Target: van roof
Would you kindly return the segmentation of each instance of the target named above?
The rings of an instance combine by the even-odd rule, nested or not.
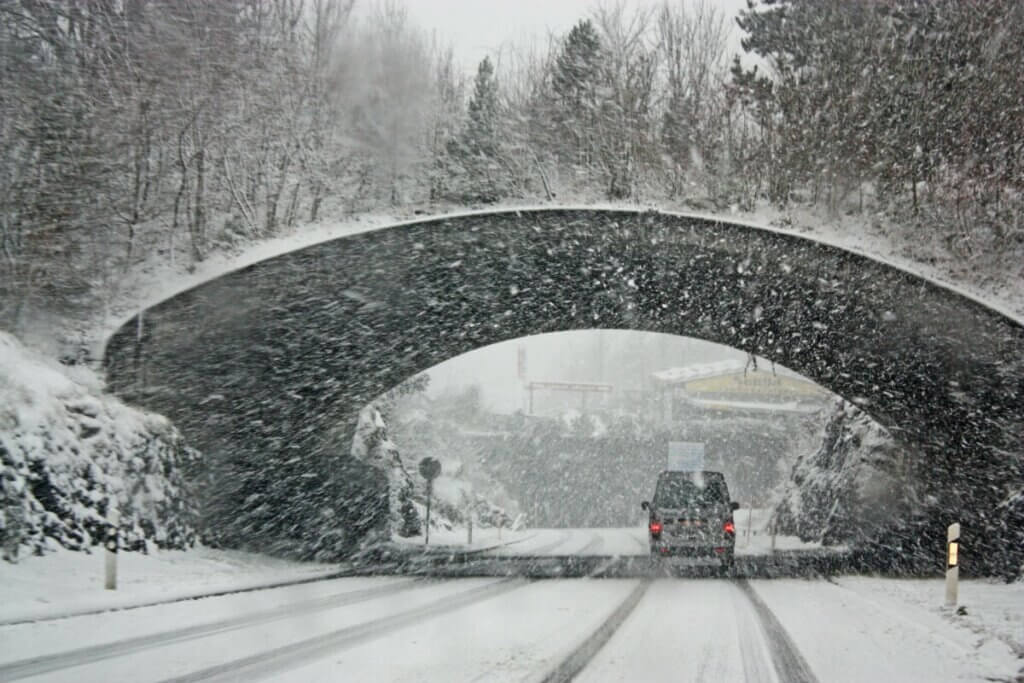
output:
[[[700,474],[698,475],[706,476],[710,475],[713,477],[719,476],[724,478],[724,474],[722,472],[705,470],[698,471],[676,470],[664,470],[659,474],[659,478],[666,476],[690,476]]]

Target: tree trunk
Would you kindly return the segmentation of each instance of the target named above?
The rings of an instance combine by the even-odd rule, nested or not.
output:
[[[290,227],[294,226],[296,218],[298,205],[298,200],[301,184],[297,181],[293,187],[289,204],[285,217],[285,223],[286,227]]]
[[[310,210],[310,222],[315,222],[318,218],[319,211],[321,204],[323,191],[321,182],[314,182],[312,192],[312,198]]]
[[[204,202],[205,178],[205,151],[201,145],[196,156],[196,188],[194,200],[194,211],[191,223],[192,246],[193,258],[197,261],[201,261],[205,256],[205,240],[206,220]]]
[[[278,165],[278,177],[276,181],[276,186],[268,193],[267,202],[267,211],[264,234],[270,236],[274,234],[277,228],[278,223],[277,218],[277,210],[280,197],[283,191],[291,158],[290,153],[286,152],[282,158]]]

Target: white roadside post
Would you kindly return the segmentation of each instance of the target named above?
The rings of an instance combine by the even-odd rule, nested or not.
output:
[[[952,608],[956,607],[958,600],[959,558],[960,532],[960,523],[954,523],[947,528],[947,536],[946,573],[945,596],[946,607]]]
[[[105,540],[105,589],[110,590],[116,590],[117,584],[117,563],[119,512],[112,502],[108,512],[108,522],[107,537]]]

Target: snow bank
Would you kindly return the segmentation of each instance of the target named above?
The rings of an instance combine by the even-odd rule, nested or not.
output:
[[[829,582],[792,579],[752,580],[749,584],[770,609],[819,681],[860,683],[870,681],[1021,681],[1020,630],[1022,607],[1020,587],[980,581],[961,582],[961,605],[965,606],[966,616],[942,608],[944,600],[943,579],[897,580],[868,577],[841,577]]]
[[[863,576],[845,576],[834,579],[838,585],[854,592],[864,599],[887,605],[902,603],[971,632],[964,640],[977,650],[991,641],[1001,642],[1020,659],[1021,673],[1024,674],[1024,580],[1011,583],[982,579],[961,580],[959,587],[959,613],[944,606],[945,588],[944,579],[912,579],[892,580]]]
[[[290,561],[247,552],[196,547],[188,551],[158,550],[146,555],[135,553],[121,554],[118,561],[118,589],[114,591],[104,589],[104,559],[102,554],[86,554],[59,549],[45,557],[27,557],[17,564],[0,563],[0,621],[11,622],[52,618],[98,611],[120,609],[193,598],[214,593],[239,591],[311,579],[336,573],[337,565]]]
[[[111,500],[119,510],[123,548],[144,549],[150,542],[161,548],[185,548],[195,543],[195,510],[181,470],[198,461],[198,454],[185,445],[181,436],[165,418],[131,408],[69,376],[62,368],[23,347],[14,337],[0,331],[0,471],[3,483],[0,493],[0,538],[6,559],[15,560],[21,548],[39,554],[58,546],[83,551],[102,540],[108,526],[107,515]]]

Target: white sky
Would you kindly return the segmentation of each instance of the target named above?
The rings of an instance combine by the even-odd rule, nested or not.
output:
[[[430,396],[476,384],[481,387],[484,404],[496,412],[509,413],[526,408],[526,393],[523,382],[518,375],[518,349],[522,346],[526,354],[525,379],[531,381],[558,381],[612,383],[617,391],[641,389],[652,372],[663,369],[735,358],[745,361],[746,355],[738,350],[697,339],[623,330],[584,330],[532,336],[488,346],[454,358],[430,369]],[[549,405],[557,396],[537,396],[538,401]],[[560,398],[575,401],[578,396],[565,394]]]
[[[597,4],[597,0],[403,0],[414,23],[429,32],[435,33],[442,43],[451,43],[457,60],[462,62],[468,72],[473,72],[480,60],[489,55],[495,60],[502,47],[512,44],[523,45],[537,39],[543,45],[548,34],[564,35]],[[741,33],[733,19],[739,10],[746,8],[746,0],[706,0],[729,17],[729,23],[734,29],[734,51],[740,51],[739,40]],[[661,5],[664,0],[622,0],[628,9],[654,8]],[[674,3],[691,4],[693,0],[668,0]],[[614,0],[605,0],[606,5]]]

